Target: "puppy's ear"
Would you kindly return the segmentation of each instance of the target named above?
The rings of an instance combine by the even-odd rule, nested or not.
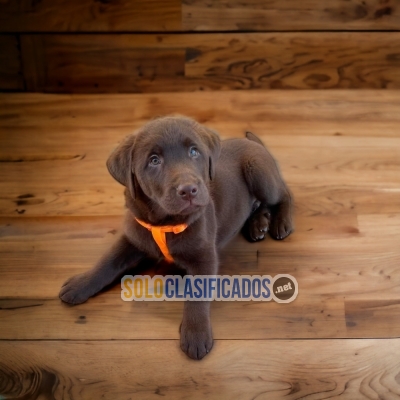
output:
[[[133,150],[136,137],[135,135],[129,135],[124,139],[112,153],[109,157],[106,164],[109,171],[113,178],[126,187],[127,187],[132,197],[135,198],[134,181],[134,177],[132,161],[133,155]]]
[[[209,171],[210,181],[214,178],[216,164],[219,157],[220,156],[221,146],[220,138],[217,132],[204,126],[203,126],[202,132],[202,136],[203,140],[209,149],[210,150],[209,161]]]

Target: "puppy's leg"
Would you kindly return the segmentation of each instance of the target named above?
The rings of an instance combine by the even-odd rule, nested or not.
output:
[[[183,318],[180,329],[180,347],[190,358],[200,360],[210,352],[213,346],[213,340],[210,316],[210,301],[185,301],[184,306]],[[202,259],[193,256],[194,262],[185,263],[187,273],[191,275],[215,275],[217,272],[217,260],[216,251],[212,250],[212,257],[208,257],[207,261],[204,256]],[[211,252],[204,252],[209,254]]]
[[[183,318],[180,329],[180,348],[191,358],[200,360],[210,352],[213,346],[213,339],[210,318],[210,301],[185,301],[184,308]]]
[[[261,202],[259,209],[255,212],[252,224],[255,225],[265,226],[267,217],[266,210],[270,210],[270,216],[269,231],[272,238],[279,240],[284,239],[293,231],[292,216],[292,198],[290,192],[282,178],[276,163],[268,151],[263,147],[259,145],[252,145],[246,160],[243,165],[243,169],[250,192]]]
[[[123,235],[113,246],[108,253],[106,253],[92,269],[84,273],[73,276],[64,283],[59,294],[60,299],[67,303],[74,304],[79,304],[84,302],[90,297],[94,295],[118,278],[127,270],[135,266],[144,256],[145,254],[137,250]]]

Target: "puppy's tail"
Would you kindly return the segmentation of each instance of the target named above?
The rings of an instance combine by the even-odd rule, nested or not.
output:
[[[252,132],[248,131],[246,133],[246,137],[247,139],[255,142],[259,144],[264,147],[265,147],[261,140],[254,134]]]

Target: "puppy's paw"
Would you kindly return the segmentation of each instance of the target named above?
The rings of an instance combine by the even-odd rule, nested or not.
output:
[[[76,305],[84,302],[90,297],[94,294],[91,289],[90,278],[87,273],[81,273],[83,274],[76,275],[68,279],[63,285],[60,291],[59,296],[61,300],[67,303]]]
[[[290,218],[284,218],[278,214],[278,215],[273,218],[270,231],[270,236],[275,239],[278,240],[282,240],[284,239],[292,233],[293,229],[293,227],[292,222]]]
[[[254,242],[259,241],[264,239],[269,229],[270,223],[270,213],[256,213],[251,216],[246,223],[243,229],[243,233],[247,240]]]
[[[206,356],[211,350],[213,346],[213,341],[212,332],[210,324],[206,324],[206,326],[196,326],[196,325],[189,327],[188,324],[182,323],[181,327],[180,346],[183,352],[192,359],[199,360]]]

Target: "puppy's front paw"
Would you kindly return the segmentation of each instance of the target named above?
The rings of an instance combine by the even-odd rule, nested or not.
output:
[[[60,291],[59,296],[61,300],[67,303],[76,305],[84,302],[90,297],[94,294],[91,289],[90,278],[87,273],[83,273],[74,276],[68,279],[63,285]]]
[[[213,340],[211,327],[209,323],[201,326],[197,326],[200,324],[195,324],[192,326],[183,322],[181,326],[180,346],[183,352],[185,352],[189,357],[193,359],[200,360],[210,352],[213,346]]]

